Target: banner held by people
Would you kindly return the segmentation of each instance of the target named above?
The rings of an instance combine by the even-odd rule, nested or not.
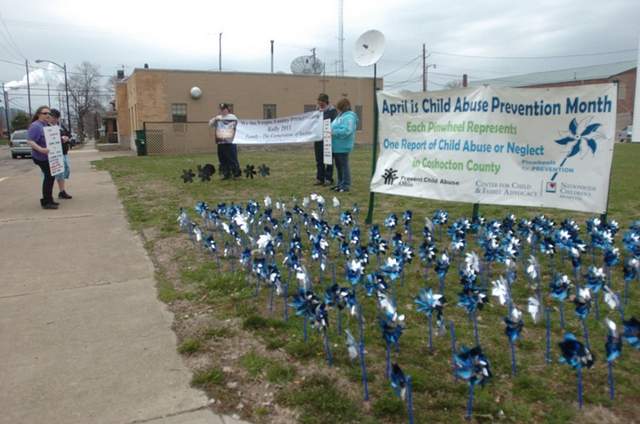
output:
[[[234,144],[258,144],[305,143],[323,139],[323,115],[321,111],[315,111],[287,117],[273,119],[253,120],[239,119],[236,129]]]
[[[65,169],[64,159],[61,136],[60,135],[60,127],[56,125],[52,126],[43,127],[44,135],[48,151],[48,159],[52,177],[53,176],[63,173]]]
[[[606,212],[615,129],[617,92],[615,83],[553,88],[495,88],[488,86],[433,92],[399,93],[379,92],[377,98],[380,115],[380,151],[370,189],[375,192],[433,199],[488,204],[548,207],[599,213]]]

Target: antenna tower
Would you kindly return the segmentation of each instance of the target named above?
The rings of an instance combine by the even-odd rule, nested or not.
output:
[[[344,29],[343,18],[344,0],[339,0],[339,32],[338,36],[339,48],[339,64],[338,68],[339,76],[344,76],[344,46],[343,48],[344,40],[344,34],[343,36]]]

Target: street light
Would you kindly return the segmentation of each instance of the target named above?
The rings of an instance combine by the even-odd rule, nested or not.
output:
[[[72,130],[71,125],[70,115],[69,96],[68,84],[67,73],[66,62],[62,65],[52,61],[48,60],[41,60],[39,59],[34,62],[39,63],[49,63],[54,65],[60,68],[64,71],[65,85],[66,98],[67,108],[67,113],[68,129],[71,133]]]

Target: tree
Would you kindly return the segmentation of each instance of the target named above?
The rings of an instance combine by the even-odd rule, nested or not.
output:
[[[91,123],[95,121],[95,114],[103,110],[100,100],[100,92],[101,86],[99,70],[97,66],[85,61],[76,67],[69,77],[69,92],[73,109],[77,118],[77,125],[79,137],[83,140],[87,133],[87,126],[91,127]]]
[[[11,126],[12,130],[17,130],[26,129],[28,128],[30,123],[30,119],[26,114],[22,112],[18,112],[11,121]]]

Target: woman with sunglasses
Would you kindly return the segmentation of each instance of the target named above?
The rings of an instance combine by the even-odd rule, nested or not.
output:
[[[44,176],[42,187],[42,197],[40,201],[43,209],[57,209],[59,204],[54,202],[52,193],[55,179],[51,174],[48,159],[49,150],[46,146],[46,142],[44,132],[44,127],[48,125],[50,110],[49,106],[40,106],[33,117],[32,122],[28,129],[27,140],[32,149],[32,158],[35,164],[39,166]]]

